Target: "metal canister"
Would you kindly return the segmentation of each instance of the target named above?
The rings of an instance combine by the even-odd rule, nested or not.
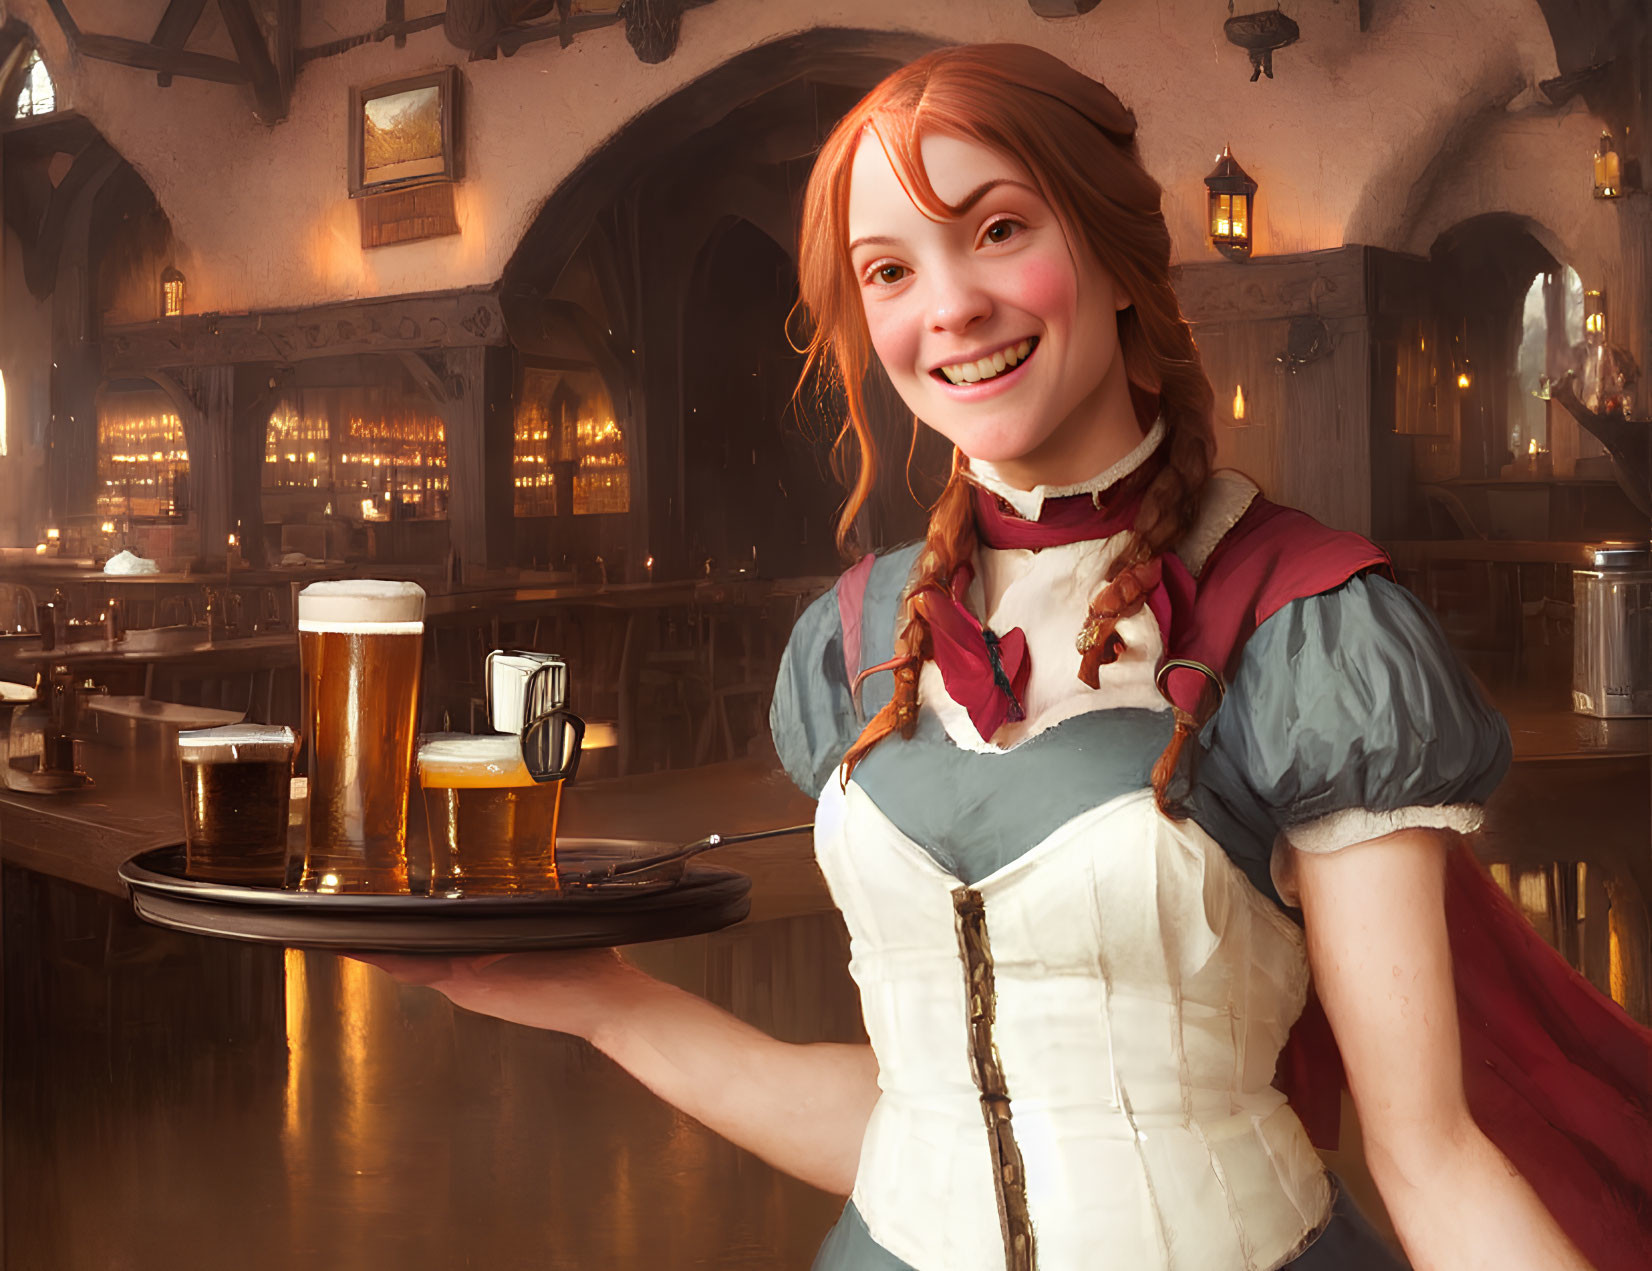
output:
[[[1645,542],[1599,544],[1590,548],[1591,567],[1573,571],[1575,613],[1573,675],[1573,705],[1576,712],[1598,717],[1652,716],[1652,548]]]

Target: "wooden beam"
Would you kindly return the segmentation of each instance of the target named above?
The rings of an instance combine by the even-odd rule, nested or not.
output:
[[[204,8],[206,0],[171,0],[157,26],[151,42],[158,47],[173,51],[183,50]],[[169,87],[172,81],[172,74],[165,72],[157,74],[157,82],[162,87]]]
[[[75,51],[84,56],[141,69],[229,84],[246,84],[250,77],[239,62],[194,52],[165,50],[143,42],[113,36],[81,33],[71,40]]]
[[[111,374],[140,374],[158,368],[253,362],[286,364],[319,357],[506,344],[508,339],[497,296],[489,288],[452,292],[414,294],[322,305],[300,310],[278,310],[235,315],[201,314],[103,328],[105,360]]]
[[[285,97],[290,102],[297,66],[296,54],[300,20],[300,0],[276,0],[274,46],[272,53],[278,79]]]
[[[286,117],[287,101],[261,29],[248,0],[218,0],[220,10],[240,63],[245,69],[253,86],[258,119],[267,124],[273,124]]]

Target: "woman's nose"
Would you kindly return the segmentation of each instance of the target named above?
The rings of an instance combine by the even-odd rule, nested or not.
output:
[[[929,306],[929,323],[933,331],[962,332],[990,314],[992,306],[990,295],[967,271],[955,271],[938,276],[931,274],[932,289]]]

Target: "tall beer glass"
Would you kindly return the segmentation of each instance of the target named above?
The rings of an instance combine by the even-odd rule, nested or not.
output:
[[[425,739],[418,749],[418,764],[432,848],[431,894],[455,896],[491,893],[538,892],[557,888],[555,845],[562,781],[535,782],[524,763],[517,735],[448,735]]]
[[[424,592],[416,583],[350,580],[311,584],[300,593],[298,611],[309,799],[308,840],[300,888],[322,892],[408,892],[406,821],[422,660]]]
[[[177,737],[185,804],[187,876],[211,881],[280,887],[285,881],[288,816],[295,733],[287,727],[244,724],[181,732]]]

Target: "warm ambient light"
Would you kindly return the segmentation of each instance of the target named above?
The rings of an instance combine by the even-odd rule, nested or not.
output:
[[[1225,146],[1215,169],[1204,179],[1207,190],[1207,227],[1212,246],[1230,259],[1241,260],[1248,258],[1252,248],[1251,231],[1253,200],[1259,187],[1232,157]]]
[[[48,542],[54,543],[60,541],[60,530],[56,528],[48,528],[46,531],[46,538]]]
[[[227,537],[228,546],[232,548],[238,546],[238,536],[234,533],[230,533]]]
[[[111,534],[115,532],[115,523],[112,521],[103,521],[100,527],[100,532],[107,534]]]
[[[48,547],[46,543],[42,542],[37,544],[35,551],[37,555],[44,555],[48,552]]]
[[[1469,374],[1465,371],[1459,373],[1457,380],[1457,384],[1460,389],[1466,389],[1470,387],[1471,381]]]
[[[1245,417],[1245,401],[1242,386],[1237,386],[1232,405],[1233,417],[1236,421],[1243,421]]]
[[[168,267],[161,276],[162,288],[162,302],[163,316],[172,317],[181,315],[183,311],[185,280],[183,275],[176,268]]]
[[[1584,295],[1584,329],[1587,336],[1598,337],[1590,342],[1600,344],[1604,336],[1605,318],[1603,296],[1601,290],[1585,290]]]
[[[1535,437],[1530,440],[1528,453],[1532,456],[1536,456],[1539,452],[1538,440]]]
[[[1610,199],[1619,197],[1622,193],[1621,170],[1621,160],[1614,147],[1611,133],[1603,130],[1593,162],[1594,184],[1594,194],[1595,198]]]

